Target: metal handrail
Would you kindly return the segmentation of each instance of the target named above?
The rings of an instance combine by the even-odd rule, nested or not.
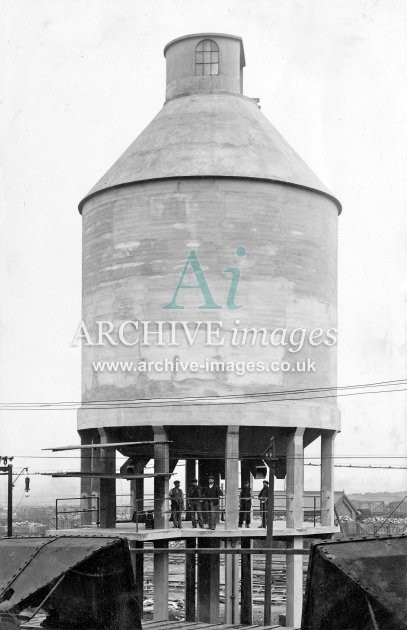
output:
[[[82,513],[96,512],[98,517],[96,523],[98,527],[100,524],[99,514],[100,508],[100,497],[97,495],[86,495],[88,496],[61,498],[57,498],[55,502],[55,529],[58,530],[59,528],[58,516],[63,514]],[[88,500],[86,499],[96,500],[96,508],[81,509],[75,510],[58,511],[58,501],[79,500]]]
[[[55,515],[56,529],[59,528],[58,516],[63,514],[67,514],[96,512],[99,518],[100,506],[100,497],[96,494],[77,497],[65,497],[56,499]],[[156,500],[153,494],[148,494],[141,498],[134,498],[131,504],[120,504],[116,506],[119,509],[129,509],[133,508],[133,515],[131,520],[136,523],[136,531],[138,531],[139,521],[139,515],[149,513],[154,515]],[[205,515],[208,511],[205,504],[209,500],[218,500],[219,504],[216,509],[211,510],[218,516],[225,513],[227,502],[227,494],[220,497],[194,497],[184,496],[181,512],[190,512],[188,503],[192,500],[197,500],[202,503],[202,514]],[[92,508],[59,511],[58,507],[58,503],[64,501],[74,501],[91,500],[96,500],[96,507]],[[239,513],[243,513],[250,512],[251,515],[261,512],[261,505],[265,503],[257,495],[247,498],[250,503],[250,509],[241,509],[241,504],[239,500]],[[321,506],[318,510],[317,501],[320,497],[320,495],[303,495],[313,499],[313,506],[303,506],[304,517],[307,512],[312,514],[314,528],[317,523],[317,519],[321,512]],[[276,515],[282,515],[287,514],[286,502],[286,495],[275,496],[274,505],[274,510]],[[163,499],[167,504],[168,509],[164,510],[160,510],[160,514],[172,514],[174,510],[171,509],[170,503],[172,500],[169,495]],[[132,497],[132,495],[127,493],[118,495],[115,497]],[[276,505],[276,499],[284,503],[282,505]],[[96,522],[96,526],[100,526],[100,517]],[[127,520],[115,522],[129,522]]]

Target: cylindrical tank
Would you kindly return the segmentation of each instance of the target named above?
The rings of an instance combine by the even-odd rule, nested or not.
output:
[[[96,338],[98,322],[112,322],[111,344],[106,338],[101,345],[83,345],[83,402],[145,400],[145,404],[95,409],[81,407],[78,420],[79,431],[107,428],[120,440],[151,438],[153,425],[164,425],[170,429],[174,458],[186,453],[198,456],[211,440],[215,444],[221,429],[231,424],[241,426],[241,453],[249,443],[259,451],[268,442],[271,428],[281,437],[288,428],[305,427],[305,444],[313,440],[324,430],[339,430],[339,418],[335,398],[296,400],[295,394],[272,399],[266,394],[334,386],[336,382],[337,270],[337,224],[340,204],[262,114],[255,99],[242,95],[242,74],[245,61],[241,38],[222,34],[202,34],[183,37],[168,43],[164,52],[167,64],[167,101],[160,112],[79,205],[83,216],[83,320],[93,342]],[[94,361],[135,362],[124,369],[95,371]],[[197,369],[186,368],[187,362],[197,362]]]

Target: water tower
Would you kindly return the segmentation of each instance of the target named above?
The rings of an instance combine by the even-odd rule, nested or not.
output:
[[[149,460],[154,459],[156,472],[171,472],[178,461],[185,460],[188,480],[197,473],[204,484],[209,471],[226,479],[226,529],[233,530],[237,526],[239,471],[245,480],[262,465],[261,455],[274,437],[278,462],[276,474],[287,479],[287,528],[294,531],[302,526],[304,447],[321,437],[321,525],[329,527],[333,525],[333,440],[341,425],[335,399],[291,392],[336,386],[337,352],[333,338],[337,323],[337,226],[340,204],[263,115],[257,100],[243,95],[244,48],[240,37],[206,32],[174,39],[163,49],[167,64],[166,101],[159,113],[80,203],[83,225],[83,320],[93,341],[101,330],[110,334],[99,344],[82,346],[82,404],[77,421],[82,444],[107,444],[93,461],[84,456],[81,470],[114,471],[114,448],[108,444],[128,443],[116,448],[128,458],[126,466],[141,473]],[[82,493],[97,490],[100,494],[102,526],[115,526],[115,483],[113,479],[84,480]],[[167,529],[168,517],[162,508],[168,489],[168,476],[155,480],[156,528]],[[131,362],[148,366],[145,370],[95,371],[94,362]],[[141,482],[132,482],[133,497],[142,496]],[[302,545],[300,534],[287,544]],[[297,365],[315,365],[315,370],[297,369]]]

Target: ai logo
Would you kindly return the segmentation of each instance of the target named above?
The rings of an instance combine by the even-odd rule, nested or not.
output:
[[[188,256],[176,287],[171,302],[162,307],[164,309],[181,310],[185,307],[177,303],[179,293],[181,289],[200,289],[205,303],[198,307],[200,309],[220,309],[224,308],[215,302],[197,255],[195,251],[191,250]],[[228,309],[238,309],[243,306],[235,304],[235,299],[240,277],[240,270],[235,267],[224,269],[224,272],[231,274],[230,284],[228,293],[226,303]],[[185,277],[190,269],[194,275],[196,280],[197,284],[183,284]],[[239,258],[245,257],[247,252],[245,246],[239,246],[235,251],[236,256]]]

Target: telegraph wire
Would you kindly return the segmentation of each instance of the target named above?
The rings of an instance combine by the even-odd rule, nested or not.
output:
[[[281,396],[332,391],[339,392],[343,390],[358,389],[364,390],[369,388],[407,385],[407,378],[352,385],[297,389],[293,390],[284,390],[272,392],[256,392],[240,394],[215,395],[204,397],[147,398],[135,399],[120,399],[85,401],[76,401],[34,402],[20,403],[6,402],[0,403],[0,410],[70,410],[74,410],[80,407],[93,409],[116,408],[128,408],[149,406],[144,403],[151,403],[155,406],[181,406],[176,404],[182,402],[192,404],[201,401],[209,401],[203,404],[219,404],[217,401]],[[376,392],[365,391],[347,394],[330,394],[332,395],[289,399],[285,398],[282,400],[299,400],[375,393],[406,391],[406,389],[386,389]],[[246,404],[250,402],[268,402],[266,401],[245,401],[239,404]],[[93,405],[102,405],[100,407]],[[215,403],[208,402],[215,401]]]
[[[307,400],[314,400],[376,394],[402,392],[407,391],[407,387],[399,389],[355,392],[341,394],[341,393],[319,396],[312,396],[293,398],[284,398],[272,399],[278,394],[268,393],[269,398],[262,400],[232,400],[220,398],[217,400],[208,400],[205,402],[196,402],[185,399],[186,402],[163,404],[141,404],[135,403],[124,405],[113,405],[109,404],[101,406],[89,406],[88,409],[95,410],[122,409],[171,408],[186,407],[193,406],[197,407],[229,405],[242,405],[257,404],[277,402],[291,402]],[[0,411],[74,411],[78,409],[74,407],[62,407],[53,407],[31,408],[27,407],[21,408],[17,407],[7,408],[1,408]],[[140,399],[140,403],[148,402],[151,399]],[[178,397],[180,401],[185,400]],[[205,400],[202,398],[196,400]],[[282,394],[277,395],[282,396]]]
[[[371,470],[407,470],[407,466],[365,466],[350,464],[334,464],[334,468],[345,468]],[[30,477],[36,475],[51,475],[59,473],[72,472],[76,472],[69,470],[44,470],[40,471],[30,472]],[[315,464],[304,462],[304,466],[312,466],[319,467],[319,464]],[[124,481],[124,479],[118,479],[118,481]],[[176,473],[172,473],[173,475]]]
[[[407,466],[385,466],[365,465],[343,464],[334,464],[334,467],[341,468],[364,469],[373,469],[394,470],[407,470]],[[308,466],[319,467],[319,464],[304,462],[304,466]]]
[[[381,455],[334,455],[324,457],[324,459],[407,459],[407,455],[393,455],[389,456]],[[15,458],[38,459],[50,459],[54,460],[59,459],[92,459],[92,455],[85,455],[81,457],[81,455],[70,456],[48,455],[49,456],[21,454],[23,455],[14,455]],[[294,460],[311,459],[321,460],[322,456],[308,456],[294,456],[284,457],[284,459]],[[253,454],[245,454],[243,459],[261,458],[262,454],[257,452]],[[196,460],[200,458],[196,457],[185,457],[183,456],[178,458],[180,461],[187,460]],[[213,452],[206,451],[202,451],[199,453],[207,457],[213,456]],[[242,457],[216,457],[212,459],[242,459]],[[116,456],[105,456],[104,459],[114,459]],[[123,455],[124,459],[129,456]],[[106,443],[106,447],[108,447],[109,443]]]

